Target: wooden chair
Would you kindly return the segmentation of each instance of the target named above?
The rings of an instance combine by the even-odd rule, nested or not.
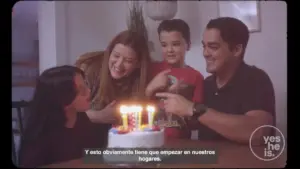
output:
[[[17,164],[17,154],[15,142],[14,138],[14,134],[12,131],[12,160],[14,164]]]
[[[16,147],[15,140],[15,135],[19,135],[20,137],[20,141],[22,138],[22,136],[24,128],[24,109],[29,106],[29,102],[23,100],[21,101],[12,101],[12,109],[16,109],[17,111],[17,117],[15,120],[13,117],[12,122],[17,122],[17,128],[12,127],[12,158],[13,161],[17,166],[18,162],[18,151]]]

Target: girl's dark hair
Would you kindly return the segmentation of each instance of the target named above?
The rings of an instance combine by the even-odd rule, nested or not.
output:
[[[33,98],[26,112],[25,121],[25,127],[22,139],[23,142],[32,141],[50,132],[54,132],[60,129],[64,128],[66,120],[64,111],[64,107],[72,103],[76,96],[77,92],[74,80],[75,75],[79,74],[84,78],[84,74],[82,70],[76,67],[72,66],[65,65],[51,68],[44,71],[38,78],[36,84],[36,88],[34,93]]]

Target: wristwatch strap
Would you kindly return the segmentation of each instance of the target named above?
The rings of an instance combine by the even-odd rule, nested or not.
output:
[[[207,111],[207,107],[203,104],[199,103],[194,103],[193,109],[193,113],[192,117],[197,118],[197,119]]]

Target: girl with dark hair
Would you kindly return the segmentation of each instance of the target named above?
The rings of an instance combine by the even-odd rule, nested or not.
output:
[[[30,104],[24,132],[21,142],[20,155],[20,166],[25,167],[37,167],[57,162],[69,160],[82,157],[83,148],[98,148],[106,146],[105,140],[97,134],[102,131],[99,125],[91,123],[85,112],[90,107],[90,91],[85,82],[85,77],[82,70],[76,67],[70,66],[60,66],[46,70],[38,77],[33,98]]]

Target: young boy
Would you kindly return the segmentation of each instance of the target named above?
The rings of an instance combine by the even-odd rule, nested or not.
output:
[[[189,100],[196,102],[203,102],[202,94],[203,96],[203,81],[204,79],[202,74],[193,68],[184,64],[185,56],[186,52],[190,49],[191,42],[190,35],[190,29],[187,23],[180,19],[174,19],[170,20],[166,20],[161,22],[157,29],[159,38],[161,44],[164,61],[160,62],[153,63],[151,67],[152,75],[152,80],[149,84],[146,90],[146,96],[153,96],[157,91],[162,90],[167,90],[171,92],[175,92],[180,94]],[[165,129],[166,137],[170,138],[171,137],[190,138],[190,132],[186,124],[187,124],[185,119],[171,115],[173,116],[172,120],[167,121],[167,125]],[[179,90],[173,90],[169,87],[177,83],[181,84]]]

